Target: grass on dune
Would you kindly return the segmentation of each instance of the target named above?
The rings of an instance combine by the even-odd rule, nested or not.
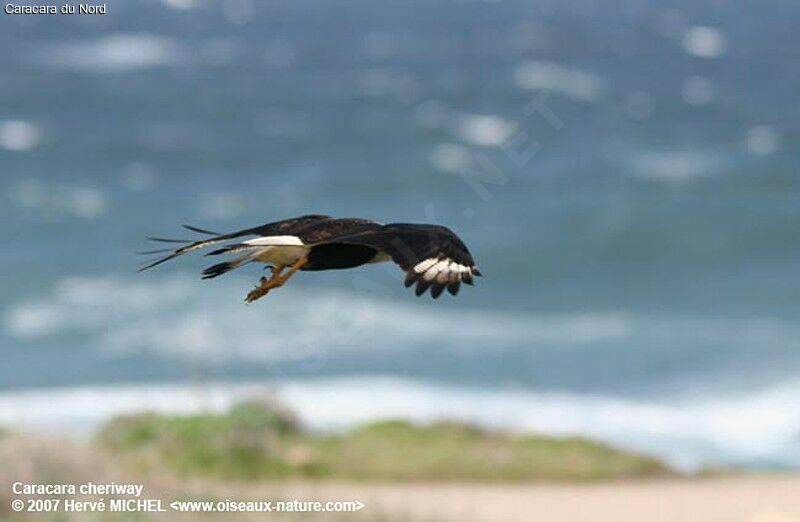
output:
[[[266,403],[249,402],[238,406],[227,413],[178,416],[143,414],[114,419],[100,431],[99,440],[107,448],[126,457],[140,468],[166,467],[180,474],[249,480],[289,478],[369,480],[593,480],[666,475],[671,471],[656,459],[624,451],[582,438],[560,438],[491,432],[461,423],[445,422],[421,426],[402,421],[386,421],[365,425],[343,434],[317,434],[305,431],[290,413]]]

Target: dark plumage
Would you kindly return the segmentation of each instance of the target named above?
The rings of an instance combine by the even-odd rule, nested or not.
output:
[[[481,275],[469,251],[462,241],[448,228],[438,225],[397,223],[384,225],[367,219],[352,218],[338,219],[322,215],[307,215],[225,234],[218,234],[196,227],[184,226],[190,230],[211,236],[197,241],[150,238],[156,241],[184,243],[181,247],[171,250],[149,252],[154,253],[170,252],[165,256],[155,260],[140,269],[146,270],[183,254],[218,243],[248,236],[256,236],[243,242],[229,244],[212,251],[206,255],[241,254],[231,260],[211,266],[203,272],[203,279],[214,278],[253,260],[274,266],[273,277],[269,280],[262,278],[261,286],[248,295],[248,301],[255,300],[272,288],[280,286],[297,270],[312,271],[353,268],[364,264],[392,260],[406,272],[405,287],[416,284],[415,293],[418,297],[430,289],[433,297],[437,299],[446,288],[453,295],[458,294],[461,282],[472,285],[474,277]],[[287,275],[280,275],[283,268],[289,268]]]

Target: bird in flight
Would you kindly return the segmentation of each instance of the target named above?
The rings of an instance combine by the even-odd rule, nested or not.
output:
[[[459,292],[461,282],[472,285],[474,277],[481,274],[470,253],[459,237],[446,227],[428,224],[382,224],[367,219],[351,218],[338,219],[322,215],[305,215],[234,232],[220,234],[192,226],[184,225],[187,230],[210,236],[196,241],[158,238],[148,238],[154,241],[184,244],[178,248],[148,251],[141,254],[168,254],[142,267],[140,271],[147,270],[186,253],[239,238],[255,236],[240,242],[232,242],[208,252],[208,256],[227,254],[237,256],[203,270],[203,279],[210,279],[252,262],[264,263],[271,268],[271,278],[262,277],[256,287],[246,295],[245,301],[251,303],[267,294],[270,290],[283,286],[298,270],[311,271],[352,268],[370,263],[393,261],[406,273],[405,287],[416,284],[415,293],[419,297],[429,289],[434,300],[446,289],[454,296]]]

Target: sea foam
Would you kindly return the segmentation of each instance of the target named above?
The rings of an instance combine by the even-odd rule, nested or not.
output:
[[[361,350],[399,350],[422,343],[435,343],[442,348],[459,352],[501,350],[517,345],[520,341],[565,345],[623,339],[631,334],[633,326],[626,314],[611,310],[534,316],[520,312],[452,307],[437,307],[435,303],[404,303],[358,286],[358,279],[353,279],[353,288],[288,287],[280,290],[281,307],[270,307],[267,314],[262,306],[244,306],[240,300],[253,281],[236,275],[228,278],[225,285],[204,284],[189,276],[177,275],[148,277],[108,276],[64,277],[45,295],[11,304],[5,311],[5,332],[20,341],[54,338],[63,334],[78,335],[81,341],[105,355],[148,352],[163,356],[190,356],[210,363],[237,360],[266,361],[291,360],[299,353],[322,351],[326,353],[357,353]]]

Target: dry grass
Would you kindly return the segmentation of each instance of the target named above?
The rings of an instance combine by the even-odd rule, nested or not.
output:
[[[663,476],[671,472],[655,460],[582,439],[560,439],[489,432],[458,423],[440,423],[422,427],[399,421],[373,423],[340,435],[321,435],[304,431],[292,414],[269,402],[243,404],[226,413],[179,416],[144,414],[112,420],[93,441],[77,441],[42,435],[33,436],[0,430],[0,520],[95,521],[264,520],[266,516],[275,521],[335,521],[353,520],[387,522],[398,520],[471,520],[471,489],[500,497],[510,490],[504,483],[534,479],[567,480]],[[89,513],[17,514],[10,510],[12,482],[47,484],[126,483],[144,485],[143,498],[162,499],[164,507],[174,500],[359,500],[366,504],[365,510],[350,514],[210,513]],[[469,480],[473,485],[459,484],[454,480]],[[79,497],[83,500],[98,500],[94,497]],[[439,499],[450,498],[439,507]]]
[[[791,476],[778,477],[732,476],[701,479],[671,478],[654,480],[575,483],[487,481],[454,482],[450,481],[358,482],[291,480],[271,481],[234,481],[196,475],[181,477],[162,469],[132,470],[122,459],[91,444],[41,436],[34,437],[7,433],[0,436],[0,520],[25,522],[29,520],[66,521],[144,521],[218,520],[257,521],[270,520],[288,522],[356,520],[378,522],[406,521],[417,522],[453,521],[477,522],[546,520],[550,522],[637,522],[644,520],[655,522],[693,522],[697,520],[713,520],[719,522],[800,522],[797,498],[800,478]],[[144,495],[150,498],[198,500],[275,500],[292,498],[314,500],[362,500],[367,508],[354,515],[315,515],[246,514],[238,515],[212,514],[195,515],[170,512],[155,514],[60,514],[45,516],[17,516],[9,510],[10,486],[15,481],[38,483],[127,482],[144,484]]]
[[[64,513],[40,514],[16,513],[11,510],[11,501],[17,497],[12,492],[13,482],[37,484],[127,483],[144,485],[142,497],[163,499],[164,505],[173,500],[278,500],[296,498],[303,500],[325,500],[316,489],[285,489],[279,484],[256,489],[236,486],[236,482],[186,479],[166,470],[149,469],[145,471],[131,469],[124,460],[94,445],[55,437],[37,436],[0,431],[0,520],[7,521],[43,520],[56,522],[85,521],[170,521],[213,520],[264,521],[265,513],[226,514],[222,513],[191,514],[168,511],[164,513]],[[315,522],[325,520],[340,521],[356,519],[367,522],[390,522],[397,519],[387,518],[377,510],[365,511],[354,514],[269,514],[269,519],[281,522]],[[80,500],[97,500],[97,497],[86,496]],[[331,496],[329,500],[343,500]]]
[[[672,471],[655,459],[582,438],[560,438],[541,436],[524,436],[484,430],[460,423],[448,422],[419,426],[403,421],[388,421],[369,424],[340,435],[315,434],[304,431],[290,414],[265,403],[247,403],[239,406],[227,413],[180,416],[145,414],[117,419],[108,424],[99,435],[101,445],[124,457],[137,469],[157,469],[165,467],[183,476],[201,476],[240,480],[269,480],[293,478],[328,480],[387,481],[485,480],[492,481],[550,480],[585,481],[672,475]]]

